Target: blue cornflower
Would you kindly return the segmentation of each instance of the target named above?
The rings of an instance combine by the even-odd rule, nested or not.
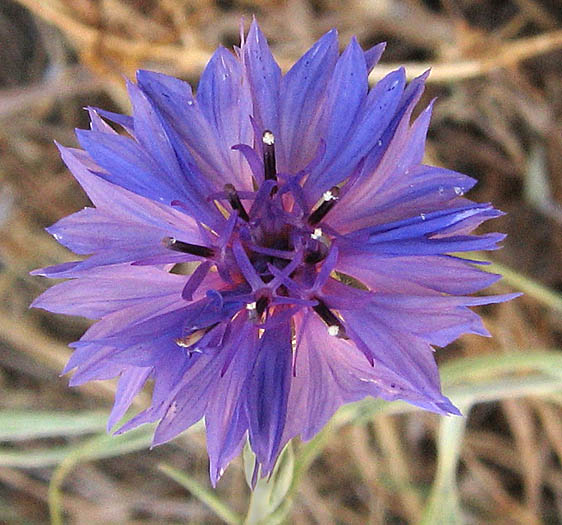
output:
[[[219,47],[203,73],[195,97],[188,83],[162,74],[139,70],[136,83],[127,84],[134,116],[124,116],[90,107],[91,129],[76,131],[82,150],[59,146],[63,160],[95,205],[64,218],[47,230],[61,243],[87,259],[35,271],[39,276],[72,278],[47,290],[33,305],[55,312],[99,319],[74,345],[75,351],[64,371],[76,370],[71,385],[119,376],[116,400],[107,427],[113,427],[148,380],[154,383],[151,406],[128,421],[118,432],[158,420],[153,444],[166,442],[204,417],[206,426],[211,480],[214,485],[248,437],[264,477],[270,473],[283,446],[296,435],[310,440],[342,404],[373,396],[391,400],[400,399],[439,414],[460,413],[441,392],[432,345],[445,346],[463,333],[488,334],[480,320],[468,307],[505,300],[512,296],[468,297],[499,279],[450,253],[495,249],[503,234],[471,235],[471,231],[482,222],[502,214],[489,204],[476,204],[462,196],[476,181],[462,174],[422,164],[431,104],[410,124],[411,114],[422,93],[426,74],[406,85],[404,69],[392,72],[370,89],[366,78],[383,51],[383,44],[364,52],[354,38],[340,56],[336,31],[327,32],[283,77],[255,20],[235,55]],[[197,267],[188,276],[172,269],[189,262]],[[107,122],[124,128],[126,135],[119,135]]]

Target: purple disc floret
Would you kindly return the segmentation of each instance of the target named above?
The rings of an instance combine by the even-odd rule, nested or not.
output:
[[[422,94],[426,74],[406,84],[404,69],[395,70],[369,89],[367,75],[382,54],[383,44],[364,52],[354,38],[340,55],[334,29],[323,37],[283,76],[255,20],[235,54],[219,47],[203,73],[195,96],[188,83],[159,73],[138,71],[136,82],[127,84],[133,115],[125,116],[90,107],[91,128],[76,131],[81,150],[59,146],[63,160],[94,204],[52,225],[48,231],[62,244],[86,259],[39,270],[34,274],[70,279],[47,290],[33,305],[54,312],[97,319],[77,343],[65,372],[75,369],[71,385],[119,376],[116,399],[107,427],[111,428],[121,419],[147,381],[153,382],[152,404],[119,428],[118,433],[148,422],[157,422],[153,444],[165,443],[204,417],[213,485],[248,438],[263,476],[270,474],[283,447],[295,435],[309,441],[341,405],[370,396],[404,401],[440,414],[460,413],[441,391],[432,345],[445,346],[463,333],[489,335],[470,306],[503,301],[513,296],[470,297],[499,279],[452,253],[496,249],[504,235],[470,233],[481,223],[502,214],[489,204],[474,203],[463,196],[476,181],[460,173],[423,164],[424,146],[432,104],[412,122],[411,115]],[[190,262],[192,273],[180,272]]]

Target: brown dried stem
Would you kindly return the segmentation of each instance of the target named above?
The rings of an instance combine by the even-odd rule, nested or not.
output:
[[[141,40],[131,40],[107,33],[82,23],[66,13],[47,2],[35,0],[16,0],[35,14],[47,22],[56,26],[72,40],[82,50],[98,46],[102,49],[110,50],[126,59],[135,63],[147,60],[174,64],[182,74],[195,75],[201,72],[210,57],[210,51],[192,46],[187,48],[174,44],[162,44]],[[557,49],[562,47],[562,29],[533,36],[502,43],[482,56],[471,59],[430,63],[382,64],[376,67],[369,79],[374,82],[401,65],[405,66],[409,77],[412,78],[431,68],[432,72],[429,82],[436,83],[451,82],[485,75],[495,70],[513,66],[522,61]],[[287,70],[290,64],[288,60],[281,60],[280,64],[283,70]]]

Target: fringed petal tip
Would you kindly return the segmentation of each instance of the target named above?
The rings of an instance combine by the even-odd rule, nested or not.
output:
[[[444,397],[444,401],[436,402],[435,405],[437,414],[438,413],[445,415],[463,416],[462,412],[448,399]]]

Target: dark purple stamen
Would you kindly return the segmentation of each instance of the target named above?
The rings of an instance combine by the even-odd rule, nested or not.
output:
[[[269,300],[267,297],[263,296],[256,301],[256,311],[259,319],[262,316],[266,309],[269,304]]]
[[[258,298],[256,302],[249,303],[245,306],[248,312],[249,319],[253,321],[261,321],[263,315],[270,303],[270,298],[266,296],[262,296]]]
[[[309,252],[304,258],[304,262],[307,264],[316,264],[321,261],[325,258],[325,254],[320,250],[314,250],[316,251]]]
[[[202,257],[212,257],[215,255],[215,251],[211,248],[204,246],[196,245],[178,240],[172,237],[165,237],[162,241],[165,247],[170,249],[176,251]]]
[[[342,323],[338,317],[332,312],[322,300],[315,298],[319,303],[311,308],[317,313],[324,323],[328,326],[328,330],[330,334],[342,339],[348,339],[345,329]]]
[[[275,153],[275,138],[272,132],[268,130],[265,130],[262,137],[263,149],[264,172],[264,176],[265,180],[277,180],[276,160]]]
[[[339,195],[340,191],[338,187],[334,186],[323,194],[323,201],[313,213],[309,217],[307,222],[311,225],[315,225],[319,223],[327,214],[334,206],[339,199]]]
[[[249,222],[249,218],[248,214],[245,209],[235,188],[232,184],[225,184],[224,189],[228,197],[232,209],[238,211],[239,216],[243,221]]]

